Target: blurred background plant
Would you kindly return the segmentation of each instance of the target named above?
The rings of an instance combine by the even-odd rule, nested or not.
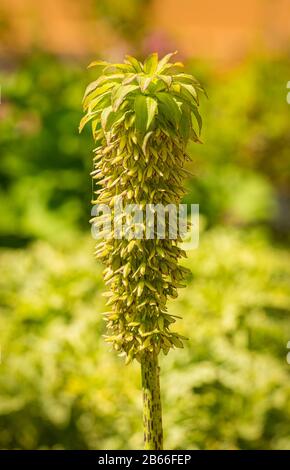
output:
[[[259,10],[257,2],[239,7],[239,22],[243,21],[247,9],[256,18],[242,37],[226,0],[219,4],[223,20],[217,14],[212,24],[199,2],[147,2],[143,0],[101,1],[69,2],[44,2],[43,14],[36,1],[5,0],[0,10],[0,47],[2,101],[0,107],[1,188],[0,193],[1,213],[0,236],[1,247],[0,312],[1,349],[0,380],[0,448],[126,449],[142,447],[139,367],[127,367],[119,374],[121,359],[110,353],[101,336],[104,332],[101,269],[92,256],[94,244],[89,228],[91,189],[89,178],[92,144],[88,132],[79,137],[77,129],[81,113],[81,99],[84,87],[93,78],[95,71],[85,71],[85,65],[96,57],[121,58],[127,50],[143,56],[153,49],[162,53],[177,47],[183,59],[187,59],[187,70],[195,74],[208,90],[209,100],[203,100],[201,113],[204,117],[203,145],[191,147],[193,177],[188,183],[187,202],[200,204],[202,230],[199,249],[190,252],[186,264],[192,272],[188,287],[170,306],[172,313],[184,316],[178,326],[190,339],[184,350],[170,354],[162,366],[164,416],[167,446],[171,448],[290,449],[290,407],[289,366],[286,362],[286,345],[290,337],[289,174],[290,108],[286,101],[286,85],[290,77],[288,50],[289,26],[284,25],[283,0],[276,2],[276,20],[266,8]],[[256,38],[261,25],[271,37],[257,44]],[[49,12],[51,21],[49,27],[40,17]],[[189,42],[196,35],[201,38],[199,42]]]

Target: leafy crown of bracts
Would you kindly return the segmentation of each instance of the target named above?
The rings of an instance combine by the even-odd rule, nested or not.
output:
[[[168,54],[159,61],[157,53],[153,53],[142,63],[133,57],[127,55],[124,63],[112,64],[102,61],[93,62],[90,67],[97,66],[103,68],[101,75],[87,87],[83,100],[85,114],[80,123],[80,131],[90,121],[96,146],[92,176],[97,183],[96,198],[93,203],[109,205],[113,214],[115,197],[122,196],[124,204],[135,204],[144,209],[146,204],[179,204],[185,192],[183,182],[188,173],[184,167],[189,158],[185,150],[189,139],[198,142],[202,123],[198,109],[200,92],[204,92],[203,88],[193,76],[179,71],[183,66],[181,62],[169,63],[174,53]],[[129,239],[125,237],[116,240],[113,229],[104,240],[97,243],[96,256],[105,264],[104,279],[109,289],[105,294],[108,298],[107,304],[110,310],[104,313],[110,335],[105,338],[121,355],[125,355],[128,363],[134,358],[140,360],[143,351],[163,351],[166,355],[171,347],[183,347],[182,336],[170,329],[177,317],[169,314],[166,306],[168,297],[177,298],[177,288],[184,287],[183,282],[188,273],[187,269],[179,265],[179,259],[187,254],[177,245],[182,239]],[[95,223],[102,223],[102,218],[96,217]]]

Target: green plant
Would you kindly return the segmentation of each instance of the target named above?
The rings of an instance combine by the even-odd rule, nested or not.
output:
[[[86,114],[80,122],[80,130],[91,121],[93,136],[96,142],[93,177],[103,188],[96,190],[97,198],[92,203],[109,206],[114,220],[117,214],[115,204],[118,198],[122,197],[125,205],[134,203],[144,211],[147,204],[178,205],[184,193],[183,180],[188,174],[184,167],[189,158],[186,152],[186,146],[189,139],[199,143],[198,134],[193,127],[194,119],[201,131],[201,119],[198,109],[199,102],[198,93],[203,89],[193,76],[180,72],[181,64],[168,62],[173,54],[169,54],[159,61],[157,54],[153,53],[142,63],[129,55],[123,64],[111,64],[101,61],[93,62],[91,66],[103,66],[103,74],[86,88],[83,102]],[[162,350],[166,355],[172,347],[183,347],[183,336],[170,330],[171,324],[175,322],[175,317],[167,313],[167,297],[177,298],[177,287],[184,287],[182,282],[189,271],[178,263],[185,253],[178,245],[180,238],[173,240],[168,237],[168,221],[166,221],[166,235],[164,239],[156,238],[156,229],[152,239],[143,239],[135,233],[122,232],[120,238],[111,227],[97,247],[96,255],[105,264],[104,279],[109,288],[107,305],[112,309],[105,314],[110,334],[106,339],[121,355],[125,355],[127,363],[135,358],[141,363],[143,395],[144,437],[145,449],[162,449],[163,443],[162,420],[159,378],[158,353]],[[105,215],[94,219],[95,223],[101,225],[107,220]],[[118,218],[127,219],[124,207]]]

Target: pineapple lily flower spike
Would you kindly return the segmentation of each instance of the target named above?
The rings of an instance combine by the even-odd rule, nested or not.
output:
[[[181,71],[182,62],[170,63],[170,59],[176,53],[168,54],[159,61],[157,53],[153,53],[142,63],[129,55],[122,64],[112,64],[102,61],[93,62],[90,66],[103,67],[102,74],[86,88],[83,101],[85,114],[80,123],[80,131],[90,121],[96,146],[92,176],[97,183],[96,198],[92,204],[109,205],[114,218],[114,201],[121,196],[124,205],[135,204],[142,208],[149,204],[179,204],[185,192],[183,182],[187,174],[184,166],[189,159],[185,149],[188,141],[200,142],[201,119],[198,109],[199,103],[198,94],[205,91],[194,77]],[[163,439],[158,360],[159,351],[167,354],[170,348],[183,347],[183,337],[170,329],[176,318],[168,313],[166,304],[169,297],[177,298],[177,287],[184,287],[182,282],[188,273],[187,269],[179,265],[179,259],[186,254],[178,245],[180,238],[171,239],[116,237],[113,230],[97,243],[96,256],[105,264],[104,279],[109,290],[106,294],[110,311],[105,313],[109,335],[105,339],[122,355],[126,357],[126,364],[135,359],[141,363],[143,398],[144,449],[163,450]],[[104,216],[96,216],[92,221],[97,224],[102,222]],[[121,213],[121,218],[127,216]]]

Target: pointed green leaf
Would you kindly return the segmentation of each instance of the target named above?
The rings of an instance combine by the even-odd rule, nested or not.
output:
[[[202,143],[198,137],[194,129],[191,126],[190,133],[190,139],[194,141],[195,142]]]
[[[172,83],[172,77],[168,75],[159,75],[158,78],[160,78],[167,86],[167,88],[171,88],[170,87]]]
[[[139,88],[137,85],[126,85],[124,86],[120,86],[114,94],[114,96],[112,96],[112,105],[115,112],[119,107],[126,97],[126,96]]]
[[[137,74],[135,73],[129,73],[131,74],[126,74],[126,75],[122,83],[124,85],[130,84],[133,81],[137,78]]]
[[[83,99],[84,100],[88,94],[89,94],[96,88],[97,88],[99,80],[96,80],[92,82],[86,87]]]
[[[150,137],[153,133],[153,131],[151,131],[147,133],[144,138],[142,146],[142,150],[144,154],[145,156],[146,154],[146,149],[148,141]]]
[[[152,77],[144,76],[144,75],[142,76],[138,76],[138,78],[137,78],[141,91],[143,92],[147,89],[150,84],[152,80]]]
[[[178,73],[180,74],[175,74],[173,78],[174,81],[185,82],[183,83],[188,83],[192,84],[193,83],[197,85],[200,85],[197,79],[192,75],[184,73]]]
[[[81,132],[86,124],[99,114],[99,111],[95,111],[97,112],[89,113],[88,113],[84,116],[82,118],[79,125],[79,132]]]
[[[94,61],[89,64],[87,68],[90,68],[96,66],[108,66],[109,64],[108,62],[100,60],[96,61]]]
[[[156,96],[161,103],[161,105],[160,109],[162,110],[163,114],[168,120],[172,122],[177,126],[178,126],[181,116],[181,114],[180,109],[175,100],[171,95],[165,92],[161,92],[156,94]]]
[[[98,87],[87,96],[86,97],[86,92],[83,99],[83,109],[86,110],[90,102],[95,98],[101,95],[103,95],[109,90],[115,86],[115,83],[108,83],[100,87]]]
[[[120,64],[116,63],[118,64],[110,64],[106,66],[103,70],[103,73],[107,73],[107,72],[120,70],[123,72],[127,73],[134,72],[134,70],[131,64],[125,63]]]
[[[127,64],[131,64],[136,72],[138,73],[143,71],[143,68],[141,63],[135,58],[129,55],[125,55],[126,59],[124,62]]]
[[[185,145],[186,145],[190,136],[191,124],[191,111],[189,106],[185,104],[183,104],[182,109],[182,113],[179,125],[179,130],[183,141]]]
[[[171,336],[171,338],[170,338],[175,347],[179,348],[183,348],[184,346],[181,340],[176,336]]]
[[[135,99],[135,117],[136,115],[135,123],[136,129],[142,136],[146,132],[153,120],[157,110],[157,103],[155,99],[151,97],[143,95],[138,95]]]
[[[172,56],[177,54],[177,51],[170,53],[166,55],[160,60],[157,68],[157,72],[162,72],[163,68],[168,62]]]
[[[198,104],[198,96],[195,87],[193,85],[187,84],[182,83],[181,86],[181,91],[182,91],[186,90],[194,99]]]
[[[198,124],[199,132],[200,135],[202,128],[202,119],[196,106],[191,106],[191,110],[195,117]]]
[[[128,111],[124,112],[122,110],[118,110],[117,112],[113,111],[112,107],[110,106],[109,106],[103,110],[101,117],[102,129],[103,127],[104,132],[106,132],[113,129],[114,126],[125,120]]]
[[[134,105],[135,111],[135,125],[137,132],[142,133],[143,135],[146,130],[147,116],[147,112],[146,99],[145,95],[137,95],[135,99]]]
[[[90,83],[87,87],[84,94],[83,100],[91,93],[97,88],[101,85],[107,85],[109,81],[113,83],[111,84],[114,85],[124,77],[123,74],[114,74],[110,76],[101,76],[96,80]]]
[[[176,68],[183,68],[184,66],[181,62],[178,62],[174,63],[170,63],[165,65],[162,69],[162,74],[170,74],[170,73],[174,74]]]
[[[107,129],[107,124],[109,124],[109,117],[112,116],[113,112],[112,106],[109,106],[103,110],[101,114],[101,124],[104,131],[108,130]]]
[[[153,74],[156,72],[158,64],[158,53],[155,52],[148,56],[144,63],[144,72],[149,74]]]
[[[109,91],[103,94],[99,96],[98,96],[89,102],[88,107],[88,111],[89,113],[96,109],[97,108],[101,110],[109,104],[111,96],[111,92]]]

